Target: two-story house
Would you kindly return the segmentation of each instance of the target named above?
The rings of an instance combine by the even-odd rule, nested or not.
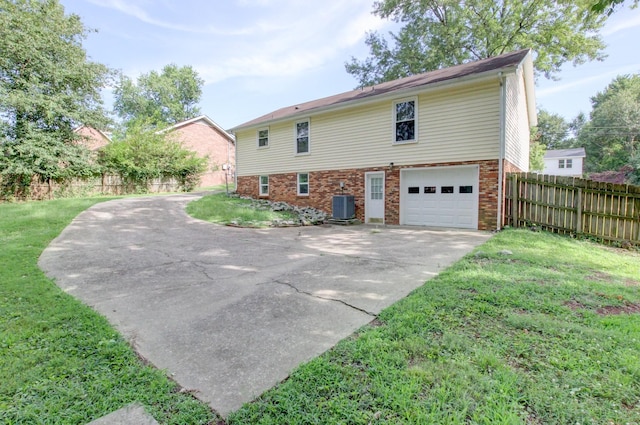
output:
[[[355,216],[367,223],[377,223],[482,229],[501,228],[504,199],[504,176],[509,171],[528,171],[530,127],[536,124],[536,116],[532,54],[528,49],[483,60],[412,76],[276,110],[231,129],[236,138],[237,160],[237,190],[239,194],[313,207],[331,212],[333,195],[353,194]]]

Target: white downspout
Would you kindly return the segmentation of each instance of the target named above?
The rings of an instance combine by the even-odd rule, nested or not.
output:
[[[502,70],[498,74],[500,85],[500,147],[499,162],[498,185],[498,206],[496,221],[496,229],[501,230],[503,196],[504,186],[503,188],[504,169],[504,165],[503,165],[506,153],[506,131],[505,127],[506,123],[506,79],[503,75]]]

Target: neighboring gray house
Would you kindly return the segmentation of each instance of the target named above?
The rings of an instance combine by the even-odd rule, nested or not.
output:
[[[544,174],[565,176],[580,177],[583,175],[584,169],[584,162],[586,155],[584,148],[573,148],[571,149],[547,150],[544,157],[544,167],[543,172]]]

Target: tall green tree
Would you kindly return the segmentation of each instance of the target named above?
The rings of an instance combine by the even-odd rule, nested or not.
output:
[[[625,3],[625,0],[598,0],[592,5],[591,9],[596,13],[601,13],[605,12],[610,16],[615,10],[615,9]],[[633,0],[631,8],[634,8],[638,6],[639,0]]]
[[[191,66],[179,67],[173,63],[164,67],[161,72],[152,71],[139,77],[135,83],[131,78],[122,75],[115,89],[114,111],[127,123],[135,121],[151,123],[158,127],[170,125],[198,116],[200,112],[198,105],[202,92],[203,81]]]
[[[538,119],[538,123],[536,128],[534,137],[537,142],[541,144],[547,149],[564,149],[570,147],[571,137],[571,125],[560,115],[555,113],[551,113],[543,109],[539,109],[537,115]]]
[[[91,166],[88,153],[74,142],[78,137],[72,131],[74,127],[82,123],[100,128],[108,121],[102,104],[100,90],[108,83],[111,73],[107,67],[89,60],[81,44],[90,32],[76,15],[65,15],[63,6],[56,0],[0,0],[0,172],[4,185],[28,185],[33,175],[38,175],[44,179],[57,179],[90,173]]]
[[[586,171],[595,172],[617,170],[626,165],[635,165],[640,155],[640,74],[634,75],[618,76],[601,92],[591,98],[592,110],[588,121],[580,126],[577,137],[578,143],[584,146],[587,154]]]
[[[537,72],[551,78],[567,61],[577,64],[596,59],[601,60],[605,57],[603,50],[605,46],[598,33],[603,26],[608,15],[603,12],[594,12],[591,8],[593,0],[472,0],[461,2],[457,0],[381,0],[374,3],[374,14],[382,18],[390,18],[403,25],[399,32],[389,34],[389,39],[376,32],[367,34],[366,43],[371,51],[369,57],[362,61],[352,57],[345,65],[347,72],[351,74],[364,86],[471,61],[495,56],[518,49],[531,48],[535,53],[535,67]]]

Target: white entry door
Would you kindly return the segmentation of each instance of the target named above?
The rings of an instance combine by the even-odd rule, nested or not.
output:
[[[384,172],[371,172],[366,174],[365,215],[365,223],[384,223],[385,206],[384,191],[385,183]]]

